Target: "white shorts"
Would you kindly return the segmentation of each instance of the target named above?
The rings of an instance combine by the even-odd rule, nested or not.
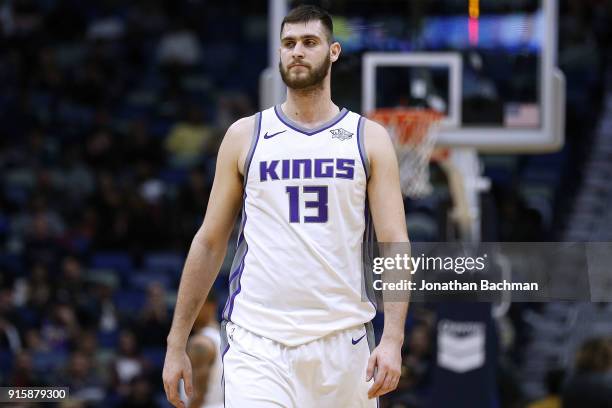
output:
[[[370,350],[369,342],[373,343],[373,335],[366,335],[365,325],[332,333],[320,339],[295,347],[289,347],[255,334],[231,322],[227,322],[222,341],[227,337],[227,345],[223,346],[224,394],[226,408],[307,408],[311,407],[348,408],[374,408],[378,406],[378,399],[368,399],[367,393],[374,380],[366,381],[366,371]]]

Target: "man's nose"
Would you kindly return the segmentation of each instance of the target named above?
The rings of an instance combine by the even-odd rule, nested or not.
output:
[[[292,55],[294,58],[298,58],[302,59],[304,56],[304,49],[302,44],[300,43],[302,42],[299,42],[294,46],[293,50]]]

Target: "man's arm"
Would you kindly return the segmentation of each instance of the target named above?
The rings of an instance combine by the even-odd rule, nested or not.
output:
[[[403,202],[400,186],[399,172],[395,150],[385,128],[375,122],[367,120],[364,130],[366,152],[370,165],[370,176],[367,189],[372,217],[378,242],[391,243],[409,242],[407,232]],[[408,305],[408,300],[404,302],[384,302],[384,329],[380,343],[373,352],[368,363],[366,378],[368,382],[374,375],[375,381],[369,391],[368,397],[374,398],[394,390],[397,386],[401,371],[401,349],[404,338],[404,327]],[[375,375],[375,366],[377,370]]]
[[[192,379],[191,366],[186,351],[187,339],[197,315],[218,273],[226,252],[228,240],[241,204],[243,190],[240,170],[250,143],[254,125],[254,116],[237,121],[229,128],[219,149],[215,176],[204,221],[194,237],[183,269],[172,326],[167,339],[167,351],[163,373],[164,386],[168,400],[176,407],[185,407],[179,398],[178,389],[179,378],[184,378],[186,395],[191,396],[192,388]]]

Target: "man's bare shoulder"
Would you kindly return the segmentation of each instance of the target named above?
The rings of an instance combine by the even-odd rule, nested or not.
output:
[[[377,122],[367,118],[364,118],[365,120],[364,130],[367,138],[373,139],[374,142],[380,138],[389,139],[389,136],[386,128]]]
[[[228,129],[223,140],[221,148],[231,152],[232,160],[236,163],[238,171],[241,175],[243,173],[244,165],[251,144],[256,123],[255,124],[256,115],[246,117],[242,118],[233,123]]]
[[[364,128],[364,141],[367,154],[370,160],[381,154],[384,156],[389,152],[392,147],[391,139],[386,128],[377,122],[366,118]]]
[[[238,142],[242,143],[246,140],[250,141],[254,131],[256,114],[250,116],[241,118],[234,122],[228,129],[226,133],[225,138],[229,143]]]

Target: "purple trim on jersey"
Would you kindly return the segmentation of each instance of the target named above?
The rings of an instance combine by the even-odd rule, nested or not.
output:
[[[241,264],[240,270],[238,274],[238,286],[236,291],[230,298],[229,308],[228,315],[228,320],[231,321],[231,315],[233,310],[235,298],[241,291],[241,282],[240,278],[241,278],[244,267],[246,255],[248,252],[248,245],[247,248],[245,252],[245,256],[242,261]]]
[[[339,117],[335,121],[328,125],[321,128],[316,128],[310,131],[306,131],[302,130],[287,122],[278,111],[278,105],[274,105],[274,111],[279,120],[288,127],[296,131],[305,135],[310,136],[321,132],[335,125],[343,119],[349,112],[349,110],[347,110]]]
[[[223,310],[222,315],[226,320],[230,321],[231,315],[233,308],[235,298],[237,294],[241,291],[240,278],[244,269],[245,261],[246,256],[248,252],[248,243],[246,246],[245,252],[238,266],[234,272],[230,276],[228,284],[229,286],[233,280],[238,276],[238,286],[235,292],[231,293],[225,305]],[[227,309],[229,305],[229,310]],[[225,314],[227,310],[227,315]]]
[[[233,309],[233,305],[235,297],[241,290],[240,282],[240,278],[243,270],[244,269],[245,259],[248,252],[248,245],[245,241],[246,250],[241,260],[236,269],[230,275],[228,283],[231,287],[231,282],[238,276],[238,287],[236,292],[230,294],[226,303],[223,310],[222,315],[226,320],[230,321],[231,313]],[[247,196],[245,187],[243,198],[243,219],[241,231],[238,240],[236,248],[239,248],[241,243],[244,241],[244,228],[246,225],[247,217],[246,208],[245,210]],[[228,310],[229,305],[229,310],[226,317],[226,310]]]
[[[260,131],[261,129],[262,113],[258,111],[257,116],[257,122],[255,127],[253,136],[255,140],[251,148],[245,161],[244,176],[243,188],[246,190],[246,186],[251,163],[258,143]],[[237,241],[236,247],[238,247],[244,238],[244,229],[246,222],[246,211],[241,223],[240,230],[240,234]],[[243,199],[243,211],[245,211],[244,208],[246,201],[246,191]]]
[[[223,313],[225,317],[225,310],[229,304],[229,309],[227,315],[227,320],[231,322],[231,316],[233,309],[235,299],[238,294],[241,290],[241,283],[240,279],[242,275],[244,269],[246,256],[248,253],[248,243],[245,242],[246,249],[244,254],[239,265],[237,274],[238,280],[238,285],[236,291],[231,295],[226,304]],[[245,187],[243,199],[244,219],[244,226],[246,226],[247,217],[246,208],[245,209],[247,196],[246,189]],[[238,238],[241,243],[244,238],[244,228],[241,233],[242,239]]]
[[[257,114],[258,118],[257,124],[255,128],[255,134],[254,132],[255,141],[253,147],[249,152],[248,156],[246,160],[244,180],[244,186],[246,186],[247,181],[251,162],[255,152],[259,139],[259,135],[261,128],[262,115],[261,112]]]
[[[236,245],[236,249],[238,249],[242,242],[244,241],[245,237],[244,231],[246,224],[247,217],[246,214],[246,187],[245,190],[243,198],[243,215],[239,234]]]
[[[362,149],[362,145],[361,140],[362,136],[361,133],[361,124],[364,116],[360,116],[358,120],[357,129],[357,144],[364,171],[366,175],[366,179],[370,179],[369,178],[368,166],[366,164],[365,157],[365,153]]]
[[[365,204],[364,209],[365,225],[363,239],[362,251],[370,251],[370,247],[374,241],[372,231],[373,226],[371,221],[371,217],[369,209],[369,202],[366,194]],[[370,296],[366,280],[365,290],[366,296],[374,308],[377,309],[377,304],[376,299],[374,293],[374,301]],[[366,279],[365,273],[369,273],[366,267],[367,262],[365,262],[365,259],[362,259],[363,265],[363,274],[362,278]],[[369,254],[362,254],[362,258],[367,256],[369,261]]]
[[[241,262],[236,269],[230,276],[229,278],[229,282],[227,283],[231,283],[239,274],[241,269],[242,263],[243,265],[243,260],[241,260]],[[246,253],[245,254],[246,256]]]
[[[233,307],[234,298],[240,290],[240,279],[238,282],[238,288],[236,292],[230,294],[223,309],[222,316],[228,320],[230,320],[231,314]],[[245,252],[240,262],[235,270],[230,275],[228,283],[228,286],[231,286],[231,282],[237,277],[240,278],[241,275],[244,268],[245,259],[248,252],[248,244],[245,242],[246,247]],[[236,248],[239,248],[240,244],[244,241],[244,228],[246,225],[247,216],[246,211],[244,208],[246,204],[246,188],[243,197],[243,220],[242,227]],[[226,318],[226,311],[229,305],[230,308]]]
[[[244,235],[243,231],[245,223],[243,221],[241,228],[241,232],[239,236],[237,241],[236,248],[238,248],[241,243],[244,239]]]
[[[224,357],[225,355],[228,351],[230,347],[229,343],[228,343],[225,349],[222,353],[221,357],[222,363],[222,368],[221,385],[223,394],[224,408],[225,406],[225,387],[224,368]]]

